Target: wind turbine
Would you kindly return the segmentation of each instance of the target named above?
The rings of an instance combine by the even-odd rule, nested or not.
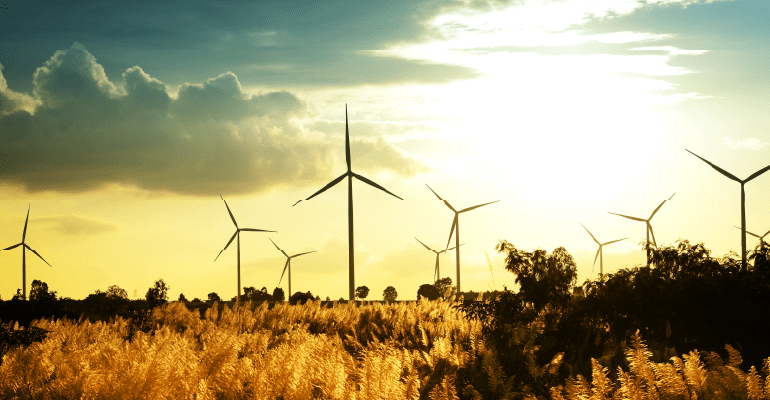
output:
[[[456,259],[457,281],[457,293],[459,297],[461,292],[460,271],[460,264],[459,221],[459,214],[465,212],[478,208],[482,206],[498,202],[499,200],[463,209],[459,211],[455,210],[448,202],[448,201],[441,198],[430,186],[426,184],[438,199],[443,201],[448,208],[452,210],[455,214],[447,244],[447,249],[453,233],[455,233],[456,241]]]
[[[317,251],[311,251],[297,254],[290,256],[284,251],[281,249],[269,238],[276,248],[287,257],[287,260],[282,273],[278,286],[280,286],[280,281],[281,283],[282,279],[288,268],[288,285],[289,293],[287,298],[291,297],[291,276],[290,261],[292,258],[311,253]]]
[[[763,242],[764,237],[770,234],[770,230],[761,236],[755,234],[747,231],[745,232],[751,235],[760,239],[760,243],[761,245],[764,241]],[[741,229],[741,228],[736,226],[736,228]]]
[[[597,251],[594,262],[594,267],[597,257],[598,257],[600,261],[600,276],[603,275],[603,251],[602,247],[605,245],[627,239],[629,238],[626,238],[620,239],[604,243],[600,243],[585,226],[581,224],[584,228],[598,245],[599,245],[599,249]]]
[[[636,217],[633,217],[625,215],[608,212],[609,213],[615,215],[621,216],[626,218],[638,221],[645,222],[647,227],[647,267],[651,266],[650,265],[650,252],[649,243],[650,235],[652,235],[653,241],[654,246],[657,247],[653,231],[651,226],[650,221],[653,217],[666,201],[671,200],[675,194],[675,192],[668,200],[664,200],[653,212],[647,220]]]
[[[761,169],[750,176],[746,180],[741,180],[723,169],[706,160],[692,152],[686,149],[684,149],[700,159],[725,176],[741,184],[741,227],[742,235],[741,239],[742,247],[742,271],[746,270],[746,233],[745,204],[745,196],[744,185],[748,182],[770,169],[770,165]]]
[[[446,252],[446,251],[454,249],[454,247],[452,248],[446,249],[439,251],[437,251],[429,247],[415,237],[415,239],[419,242],[427,249],[436,253],[436,259],[434,275],[434,284],[439,278],[440,280],[439,259],[439,255],[442,253]]]
[[[277,232],[275,231],[265,230],[249,228],[239,228],[237,223],[229,207],[222,197],[221,195],[220,195],[227,208],[229,214],[236,228],[235,232],[224,248],[217,256],[214,261],[216,261],[223,251],[227,249],[234,239],[237,237],[237,293],[236,302],[240,303],[239,302],[241,295],[240,265],[240,232],[243,231],[268,232]]]
[[[304,200],[309,200],[325,191],[340,182],[346,177],[348,178],[348,217],[349,239],[349,296],[350,300],[355,300],[354,254],[353,203],[352,178],[354,177],[359,180],[383,191],[399,199],[404,200],[374,182],[362,176],[352,172],[351,165],[351,159],[349,141],[349,135],[347,111],[347,103],[345,109],[346,117],[346,127],[345,148],[346,154],[347,172],[343,174],[309,197]]]
[[[26,250],[28,249],[31,251],[47,264],[52,267],[47,261],[42,258],[42,256],[33,249],[27,245],[25,241],[29,215],[31,205],[28,205],[28,213],[26,218],[23,232],[22,241],[18,244],[9,247],[2,250],[10,250],[20,246],[22,246],[23,276],[23,298],[27,300],[26,291]]]

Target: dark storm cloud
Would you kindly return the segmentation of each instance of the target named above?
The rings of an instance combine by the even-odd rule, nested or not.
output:
[[[94,189],[108,183],[131,185],[147,190],[195,195],[254,193],[279,185],[295,185],[328,180],[339,146],[303,141],[293,117],[308,114],[305,103],[289,92],[275,92],[251,96],[243,92],[237,77],[228,72],[199,84],[186,84],[180,87],[177,98],[169,97],[164,84],[136,66],[123,72],[124,86],[112,84],[97,59],[78,42],[66,51],[58,51],[33,75],[34,112],[22,109],[23,102],[2,105],[0,147],[7,156],[0,171],[0,182],[22,185],[29,191],[49,190],[75,192]],[[383,146],[374,149],[373,158],[380,160],[379,166],[408,175],[420,170],[416,165],[406,169],[403,164],[416,164],[414,160]],[[1,99],[19,98],[19,94],[3,86],[0,90]],[[378,150],[388,152],[388,157],[377,157]]]
[[[487,8],[488,2],[432,1],[412,2],[306,1],[301,2],[261,1],[208,2],[192,0],[188,1],[148,2],[137,1],[127,2],[39,2],[20,4],[18,12],[0,22],[0,63],[7,65],[18,63],[20,68],[9,71],[7,77],[13,89],[28,91],[28,77],[23,74],[23,68],[34,68],[54,51],[78,41],[100,56],[109,76],[120,74],[129,54],[133,61],[169,83],[171,79],[199,82],[209,78],[209,71],[233,71],[244,84],[288,87],[292,85],[349,86],[402,83],[446,83],[454,80],[475,78],[478,74],[471,68],[457,65],[423,62],[392,57],[380,57],[358,52],[362,50],[383,50],[394,44],[421,42],[440,35],[428,22],[439,13],[464,7]],[[280,72],[264,67],[284,65]]]

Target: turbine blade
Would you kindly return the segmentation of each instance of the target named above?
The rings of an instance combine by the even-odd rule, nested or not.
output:
[[[236,227],[237,229],[238,227],[237,223],[227,204],[224,200],[221,195],[220,196],[225,203],[226,206],[229,214],[233,222]]]
[[[4,249],[2,250],[10,250],[22,245],[23,245],[23,241],[22,243],[17,244]]]
[[[287,259],[287,260],[284,267],[281,277],[279,280],[279,282],[278,286],[280,286],[280,284],[285,273],[288,267],[290,259]]]
[[[708,164],[713,168],[721,173],[725,176],[731,179],[740,183],[745,183],[733,175],[721,168],[708,161],[692,152],[686,149],[689,152],[700,159]],[[758,173],[762,173],[760,172],[758,171]]]
[[[755,234],[748,231],[745,232],[755,237],[760,238],[761,238],[761,237]],[[736,226],[735,227],[740,230],[741,230],[741,228]],[[770,231],[767,232],[770,233]]]
[[[743,183],[745,183],[759,176],[765,172],[770,169],[770,165],[756,172],[747,178]]]
[[[430,248],[418,239],[415,236],[415,239],[427,249],[433,251],[434,251],[434,250]]]
[[[23,233],[22,243],[25,242],[26,233],[28,224],[28,219],[31,206],[31,203],[28,207],[28,213],[25,222]]]
[[[289,257],[290,258],[292,258],[307,254],[312,253],[317,251],[308,251],[310,252],[305,252],[296,254]]]
[[[277,231],[266,230],[250,228],[241,228],[238,230],[243,231],[247,231],[264,232],[270,232],[277,233]]]
[[[672,195],[668,200],[671,200],[674,196],[676,193],[676,192],[673,194]]]
[[[269,240],[273,243],[275,247],[287,257],[289,257],[289,256],[272,241],[273,240],[269,238]]]
[[[426,184],[426,186],[435,194],[438,199],[443,201],[443,199],[434,191],[433,190],[430,186]]]
[[[486,205],[498,202],[501,200],[496,200],[498,201],[495,201],[478,205],[477,206],[469,207],[458,212],[461,213],[475,209],[483,206]]]
[[[295,203],[291,206],[293,207],[297,204],[302,201],[301,199],[299,200]]]
[[[622,238],[624,239],[619,239],[607,242],[602,244],[603,245],[605,245],[621,241],[629,238]]]
[[[346,118],[346,156],[347,170],[349,174],[351,171],[351,157],[350,153],[349,136],[348,122],[347,107],[347,103],[346,106],[346,110],[345,108]]]
[[[647,223],[648,227],[653,240],[653,244],[656,248],[657,246],[655,239],[654,233],[651,225],[648,221]]]
[[[452,236],[454,232],[458,219],[458,214],[456,213],[454,218],[453,221],[452,225],[450,229],[450,233],[449,237],[445,250],[448,249],[448,246],[451,241]]]
[[[648,221],[640,218],[634,217],[633,217],[625,215],[613,213],[611,212],[607,212],[611,214],[621,216],[630,219],[643,222],[647,222]]]
[[[586,227],[580,223],[593,239],[596,243],[601,245],[596,238],[592,235],[590,231],[588,231]]]
[[[337,178],[315,193],[306,199],[304,200],[309,200],[337,184],[338,183],[349,174],[347,171],[346,173]]]
[[[652,218],[662,206],[666,201],[665,199],[653,212],[648,220]]]
[[[33,249],[28,246],[29,245],[24,244],[25,247],[31,251],[47,264],[50,266],[48,267],[52,267],[42,256]]]
[[[238,230],[236,230],[236,231],[229,241],[227,243],[225,247],[221,250],[219,254],[215,260],[216,261],[223,251],[226,250],[235,238],[238,233]]]
[[[595,263],[598,258],[599,255],[601,250],[601,244],[600,246],[596,253],[595,259],[593,265],[595,268]],[[592,270],[593,272],[593,269]]]
[[[363,182],[368,184],[385,192],[392,195],[393,196],[402,200],[404,199],[392,193],[383,187],[368,179],[360,175],[351,172],[352,175]]]
[[[443,200],[443,201],[447,207],[451,209],[453,212],[457,212],[451,205],[447,200]]]
[[[457,247],[459,247],[457,246],[447,249],[447,251],[450,250],[452,250],[456,248]],[[460,246],[464,245],[466,243],[463,243],[459,245]]]
[[[763,235],[762,236],[760,239],[762,239],[769,234],[770,234],[770,230]]]

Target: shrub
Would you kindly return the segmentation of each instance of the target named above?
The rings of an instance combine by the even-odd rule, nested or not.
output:
[[[422,296],[430,300],[436,300],[441,296],[436,288],[436,287],[430,284],[422,284],[418,290],[417,295],[418,301]]]

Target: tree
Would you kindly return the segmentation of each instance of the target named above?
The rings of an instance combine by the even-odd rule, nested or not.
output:
[[[212,292],[208,294],[208,301],[213,302],[220,302],[221,300],[220,296],[215,292]]]
[[[23,293],[22,295],[21,289],[16,288],[18,289],[17,290],[16,294],[12,297],[12,301],[18,301],[25,300]]]
[[[154,287],[149,288],[145,296],[147,301],[150,308],[160,305],[168,301],[167,293],[169,288],[161,278],[155,282]]]
[[[178,301],[180,302],[187,303],[188,301],[184,295],[183,293],[180,293]]]
[[[360,286],[356,288],[355,293],[355,297],[363,300],[364,299],[368,296],[369,292],[369,288],[366,286]]]
[[[436,287],[430,284],[422,284],[418,290],[417,295],[418,301],[422,296],[430,300],[434,300],[439,299],[440,295]]]
[[[315,300],[315,298],[310,291],[306,292],[307,293],[297,292],[291,296],[289,300],[290,304],[303,304],[309,301]]]
[[[276,287],[273,292],[272,296],[272,300],[275,301],[284,301],[286,298],[285,293],[283,289],[279,287]]]
[[[454,297],[455,289],[452,285],[452,278],[446,277],[436,281],[433,286],[435,287],[439,294],[439,296],[445,299],[449,299]]]
[[[194,302],[200,302],[202,301],[198,298],[196,297],[191,301]]]
[[[398,294],[396,290],[393,286],[387,286],[383,292],[383,299],[388,302],[395,301],[398,295]]]
[[[539,310],[543,309],[546,305],[563,306],[569,301],[571,291],[574,290],[577,279],[576,264],[573,258],[564,247],[558,247],[549,255],[547,251],[539,249],[531,252],[516,249],[513,244],[502,239],[495,248],[500,252],[507,252],[505,263],[505,269],[517,276],[515,280],[520,286],[520,293],[525,301],[530,302]]]
[[[121,288],[116,285],[109,286],[106,293],[108,298],[113,299],[128,299],[127,291]]]
[[[56,291],[50,292],[47,284],[39,280],[33,280],[29,297],[30,301],[37,302],[50,302],[56,300]]]

